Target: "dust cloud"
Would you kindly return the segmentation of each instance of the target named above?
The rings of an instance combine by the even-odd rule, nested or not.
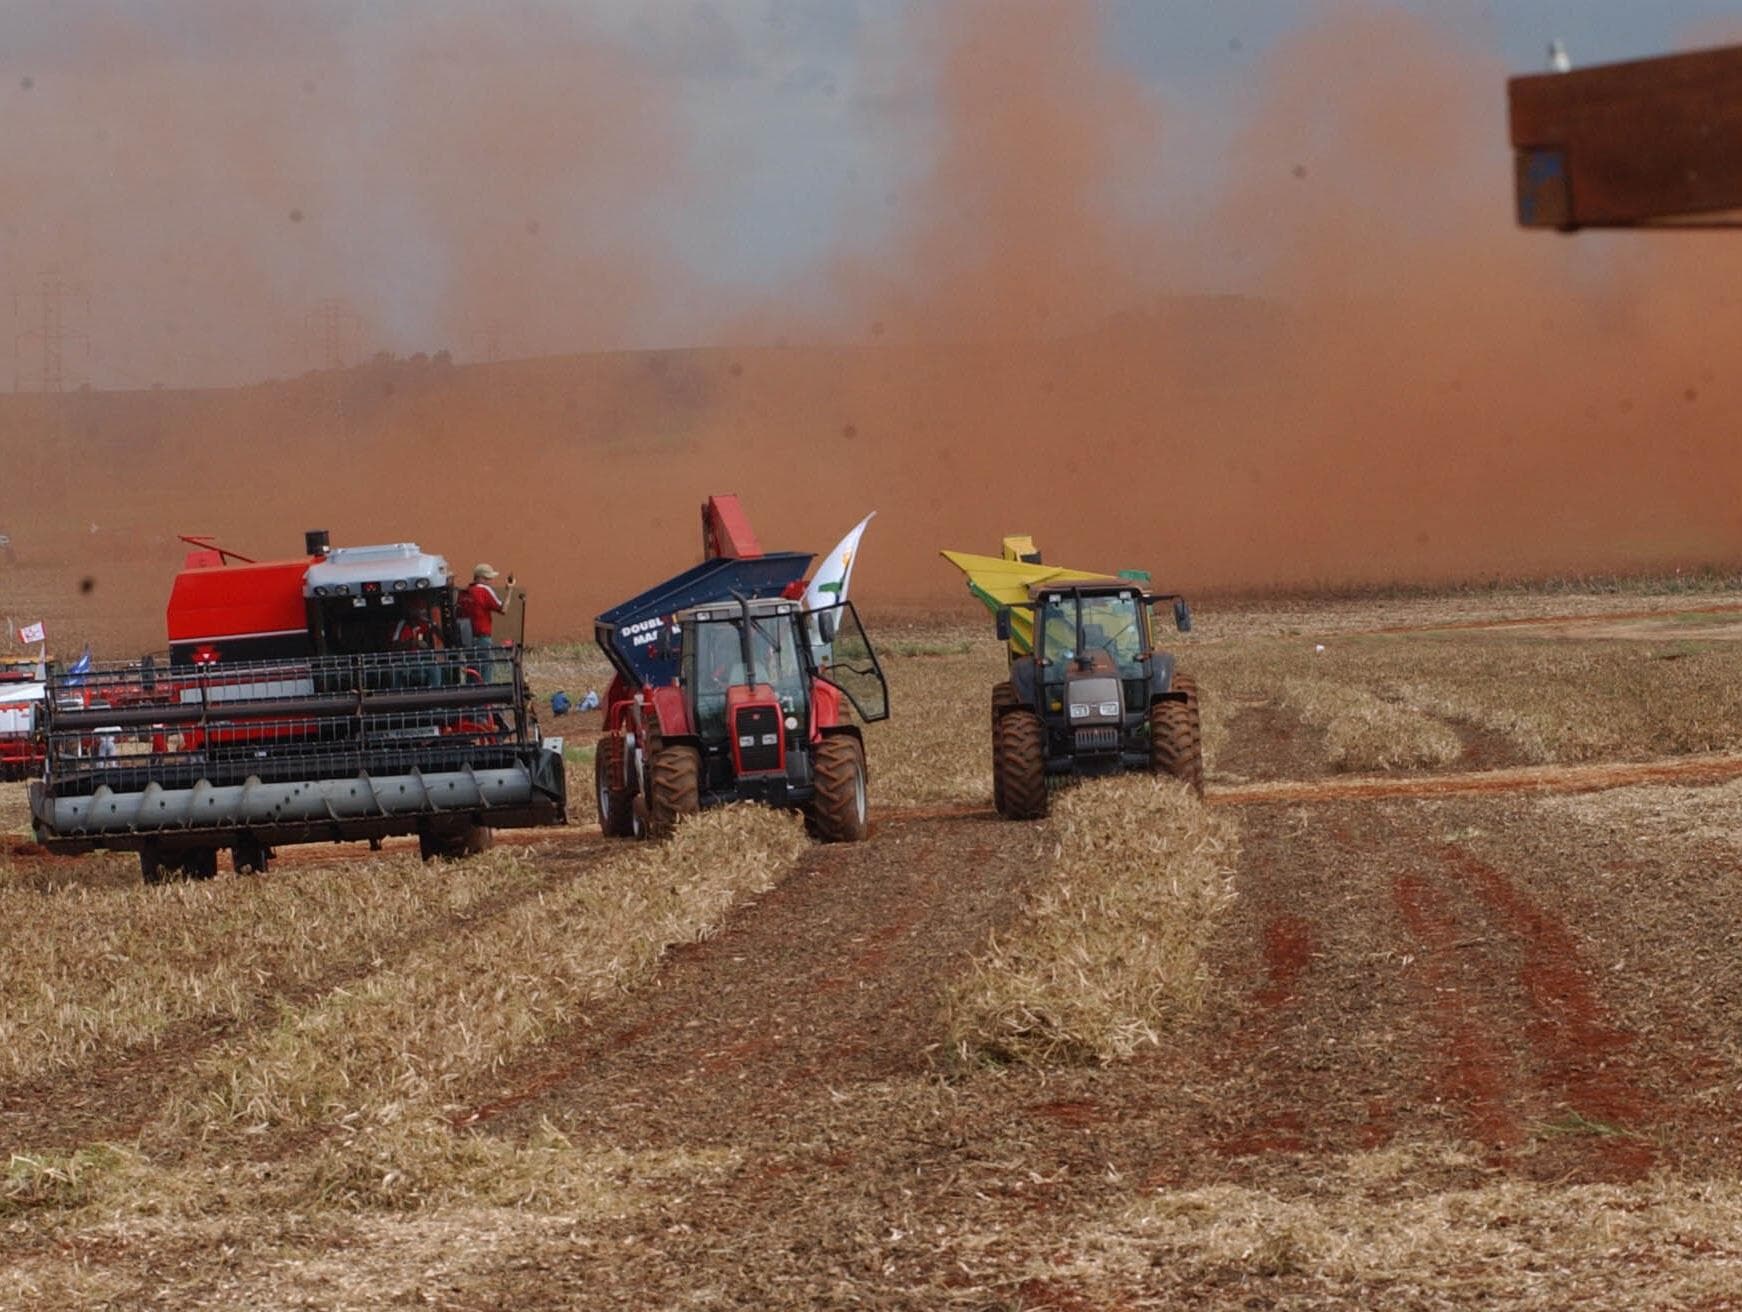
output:
[[[99,587],[89,607],[130,608],[116,641],[154,641],[177,531],[214,531],[254,554],[295,551],[303,527],[329,527],[337,542],[416,539],[467,567],[477,557],[518,572],[530,590],[533,637],[585,636],[593,612],[696,558],[696,505],[709,491],[739,492],[768,547],[824,549],[867,509],[879,510],[854,585],[867,606],[970,606],[937,547],[992,551],[1004,532],[1033,532],[1051,559],[1087,568],[1148,567],[1163,587],[1230,590],[1661,568],[1737,560],[1742,382],[1724,364],[1742,343],[1742,245],[1718,235],[1562,239],[1512,228],[1502,65],[1416,14],[1345,4],[1259,62],[1219,174],[1188,207],[1156,200],[1177,148],[1215,126],[1111,54],[1101,6],[1045,0],[963,0],[915,9],[904,48],[939,115],[935,153],[876,243],[842,248],[779,295],[733,305],[626,216],[691,187],[680,131],[624,55],[574,33],[441,21],[374,53],[388,72],[332,85],[336,37],[312,21],[267,50],[247,28],[193,87],[170,65],[152,118],[127,125],[144,142],[190,139],[242,163],[218,233],[178,233],[139,150],[117,152],[126,194],[142,198],[133,244],[111,254],[114,285],[138,288],[137,349],[148,359],[177,304],[237,325],[237,357],[283,374],[282,345],[260,326],[410,242],[442,250],[445,278],[359,312],[373,340],[451,344],[481,322],[508,322],[521,342],[567,354],[483,364],[400,358],[256,386],[0,398],[0,451],[23,476],[0,494],[0,530],[76,578],[111,558],[138,590]],[[708,347],[573,354],[674,295],[719,328]],[[344,166],[328,168],[330,140],[277,101],[250,115],[214,114],[273,70],[290,100],[355,132]],[[84,46],[64,74],[103,95],[112,64]],[[29,172],[0,184],[0,213],[32,213]],[[138,35],[103,29],[125,51]]]

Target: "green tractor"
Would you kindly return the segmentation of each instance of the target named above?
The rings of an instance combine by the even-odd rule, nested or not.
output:
[[[1032,820],[1048,813],[1048,782],[1131,770],[1177,777],[1201,794],[1203,785],[1199,707],[1195,683],[1154,640],[1163,604],[1170,605],[1172,623],[1181,633],[1191,630],[1190,610],[1182,596],[1151,592],[1147,575],[1131,570],[1112,576],[1046,567],[1028,538],[1006,538],[1002,558],[943,552],[967,576],[970,590],[995,613],[998,636],[1007,643],[1010,676],[993,687],[991,702],[994,802],[1001,816]]]

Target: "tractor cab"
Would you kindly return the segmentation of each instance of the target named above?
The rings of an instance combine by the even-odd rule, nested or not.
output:
[[[679,678],[689,722],[703,757],[701,787],[704,793],[733,789],[742,796],[754,791],[777,803],[812,784],[808,748],[824,731],[846,722],[848,705],[860,722],[876,722],[888,716],[887,685],[851,602],[807,612],[797,600],[783,598],[735,599],[685,609],[675,617],[679,646]]]
[[[308,611],[309,628],[316,655],[354,655],[457,645],[452,575],[445,559],[406,542],[392,545],[334,548],[308,566],[303,589]]]
[[[1147,712],[1155,682],[1156,664],[1154,607],[1159,599],[1146,594],[1135,582],[1111,583],[1076,583],[1032,589],[1029,604],[1033,614],[1033,661],[1047,714],[1066,714],[1073,728],[1120,723],[1128,712]],[[1182,598],[1173,598],[1174,622],[1181,630],[1190,630],[1189,610]]]

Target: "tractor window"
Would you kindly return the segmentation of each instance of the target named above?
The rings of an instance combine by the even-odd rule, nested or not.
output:
[[[850,602],[811,611],[806,618],[806,629],[818,675],[845,692],[862,721],[873,722],[888,718],[887,686],[874,651]]]
[[[1135,677],[1140,673],[1139,658],[1142,648],[1142,632],[1140,616],[1140,600],[1133,594],[1087,596],[1082,599],[1083,651],[1106,650],[1124,677]]]
[[[795,712],[803,706],[805,694],[804,671],[797,650],[793,617],[788,615],[751,620],[752,647],[756,679],[773,686],[784,708]]]
[[[805,671],[794,638],[792,616],[771,616],[750,620],[751,670],[744,663],[742,616],[727,613],[719,620],[698,621],[687,629],[683,664],[686,683],[693,690],[698,732],[709,742],[724,736],[726,699],[729,689],[756,681],[772,686],[784,710],[797,713],[806,705]]]
[[[1046,680],[1063,681],[1066,662],[1076,655],[1105,651],[1125,678],[1140,677],[1143,639],[1139,597],[1134,592],[1107,594],[1061,594],[1046,596],[1037,610],[1037,653],[1046,659]],[[1083,651],[1077,650],[1080,635]]]

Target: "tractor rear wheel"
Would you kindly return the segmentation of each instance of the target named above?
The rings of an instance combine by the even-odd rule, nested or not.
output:
[[[1026,708],[1006,712],[1000,719],[995,736],[994,772],[1001,796],[1000,813],[1010,819],[1026,820],[1044,817],[1048,809],[1045,767],[1046,731],[1040,717]]]
[[[1195,676],[1176,669],[1171,680],[1171,686],[1173,690],[1185,694],[1186,703],[1195,708],[1198,702],[1198,690]]]
[[[807,827],[823,842],[854,842],[864,840],[868,830],[867,779],[862,745],[848,734],[825,736],[817,745],[813,758],[815,793],[813,800],[806,809]]]
[[[1004,808],[1001,757],[999,746],[999,722],[1004,712],[1019,705],[1012,681],[1004,681],[994,685],[991,696],[991,716],[993,795],[995,809],[1002,813]]]
[[[1155,774],[1172,776],[1186,783],[1200,796],[1204,791],[1199,711],[1195,696],[1190,701],[1166,700],[1153,703],[1150,712],[1150,745],[1151,769]]]
[[[614,782],[625,779],[624,760],[627,745],[623,734],[609,733],[599,739],[595,755],[595,784],[601,831],[606,837],[632,837],[635,832],[635,819],[633,802],[635,790],[633,777],[621,788]]]
[[[653,753],[649,768],[647,826],[649,836],[657,840],[671,836],[680,817],[696,813],[699,809],[700,759],[696,749],[686,746],[667,746]]]

